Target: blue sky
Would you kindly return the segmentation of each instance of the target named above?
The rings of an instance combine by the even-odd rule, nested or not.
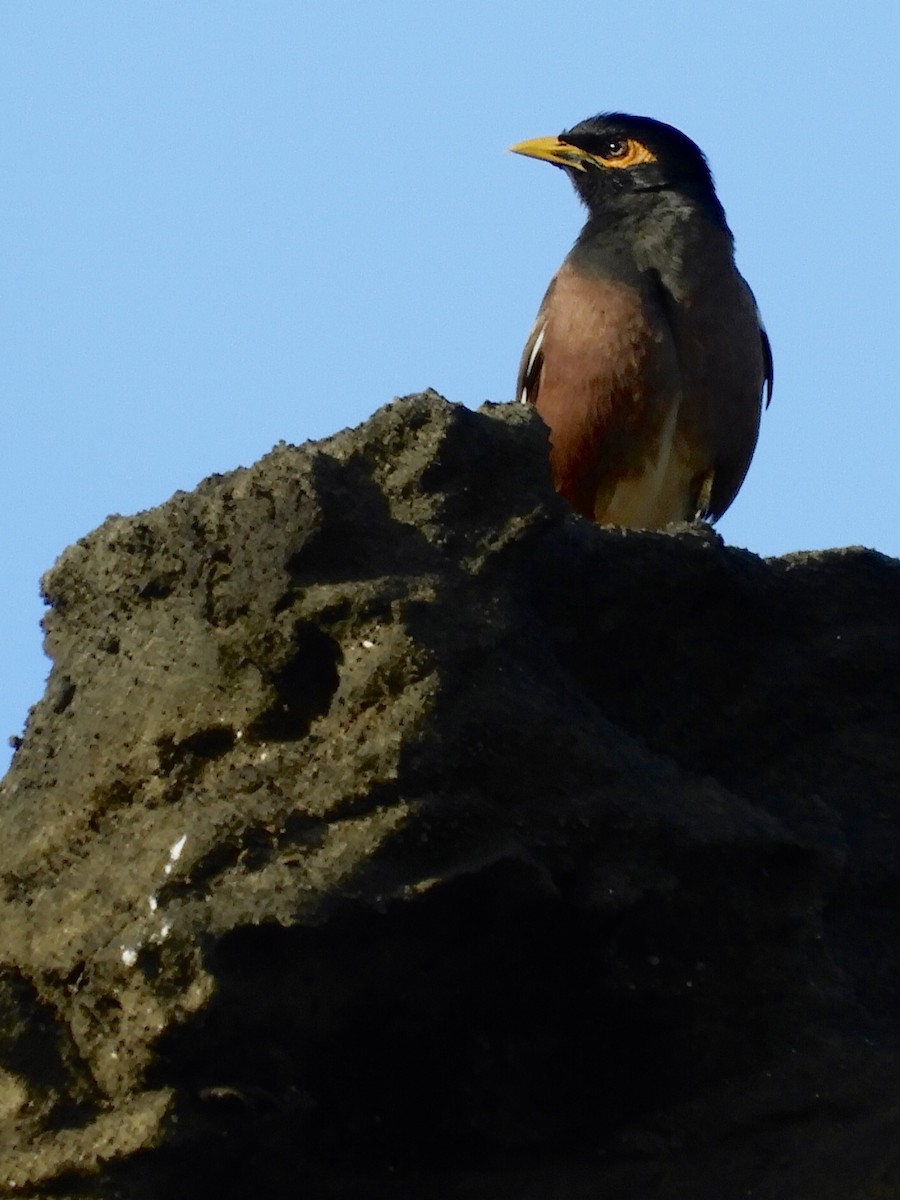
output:
[[[736,238],[739,264],[757,294],[773,343],[777,384],[748,481],[719,528],[726,540],[764,554],[861,543],[899,556],[900,368],[896,282],[900,242],[900,127],[896,89],[900,18],[896,4],[652,2],[602,3],[381,0],[42,0],[0,5],[0,303],[0,376],[6,415],[0,458],[3,647],[0,740],[19,731],[49,668],[41,652],[39,578],[64,547],[114,512],[136,513],[213,473],[252,462],[280,439],[299,443],[359,422],[392,397],[429,386],[466,405],[511,399],[519,352],[545,287],[581,225],[581,210],[561,171],[504,152],[515,141],[556,132],[599,110],[620,109],[657,117],[685,129],[707,152]]]

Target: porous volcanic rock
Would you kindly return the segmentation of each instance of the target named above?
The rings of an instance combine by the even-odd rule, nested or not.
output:
[[[123,1199],[482,1200],[877,1200],[900,1195],[900,564],[863,549],[759,559],[698,526],[645,534],[597,528],[570,513],[549,487],[544,426],[519,406],[487,406],[477,414],[428,392],[391,403],[358,428],[306,447],[279,446],[253,467],[214,477],[145,514],[112,518],[66,552],[45,579],[50,680],[0,790],[0,1195]]]

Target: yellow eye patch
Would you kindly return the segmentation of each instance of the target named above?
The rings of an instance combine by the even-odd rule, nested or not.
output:
[[[622,147],[621,151],[614,154],[599,154],[595,157],[603,166],[611,168],[626,168],[645,163],[652,163],[657,161],[657,156],[641,143],[631,138],[625,138],[618,144]]]

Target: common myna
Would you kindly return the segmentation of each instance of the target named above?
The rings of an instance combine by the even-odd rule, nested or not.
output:
[[[524,350],[517,385],[517,399],[534,405],[550,429],[551,465],[555,486],[577,512],[600,523],[639,528],[661,528],[671,522],[702,518],[713,522],[728,509],[746,474],[757,441],[763,389],[770,399],[773,377],[771,349],[752,292],[734,264],[733,240],[704,155],[694,142],[674,127],[649,118],[613,113],[591,117],[558,136],[517,143],[511,150],[563,167],[587,208],[588,220],[546,293]]]

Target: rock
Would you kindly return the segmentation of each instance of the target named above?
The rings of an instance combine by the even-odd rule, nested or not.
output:
[[[214,478],[135,518],[114,517],[66,552],[45,579],[51,677],[2,786],[0,1028],[0,1193],[137,1200],[301,1196],[306,1200],[605,1199],[828,1200],[899,1195],[900,788],[900,564],[863,549],[759,559],[698,526],[651,534],[597,528],[573,516],[549,488],[544,427],[518,405],[468,411],[429,393],[394,402],[357,429],[302,448],[280,445],[253,467]]]

